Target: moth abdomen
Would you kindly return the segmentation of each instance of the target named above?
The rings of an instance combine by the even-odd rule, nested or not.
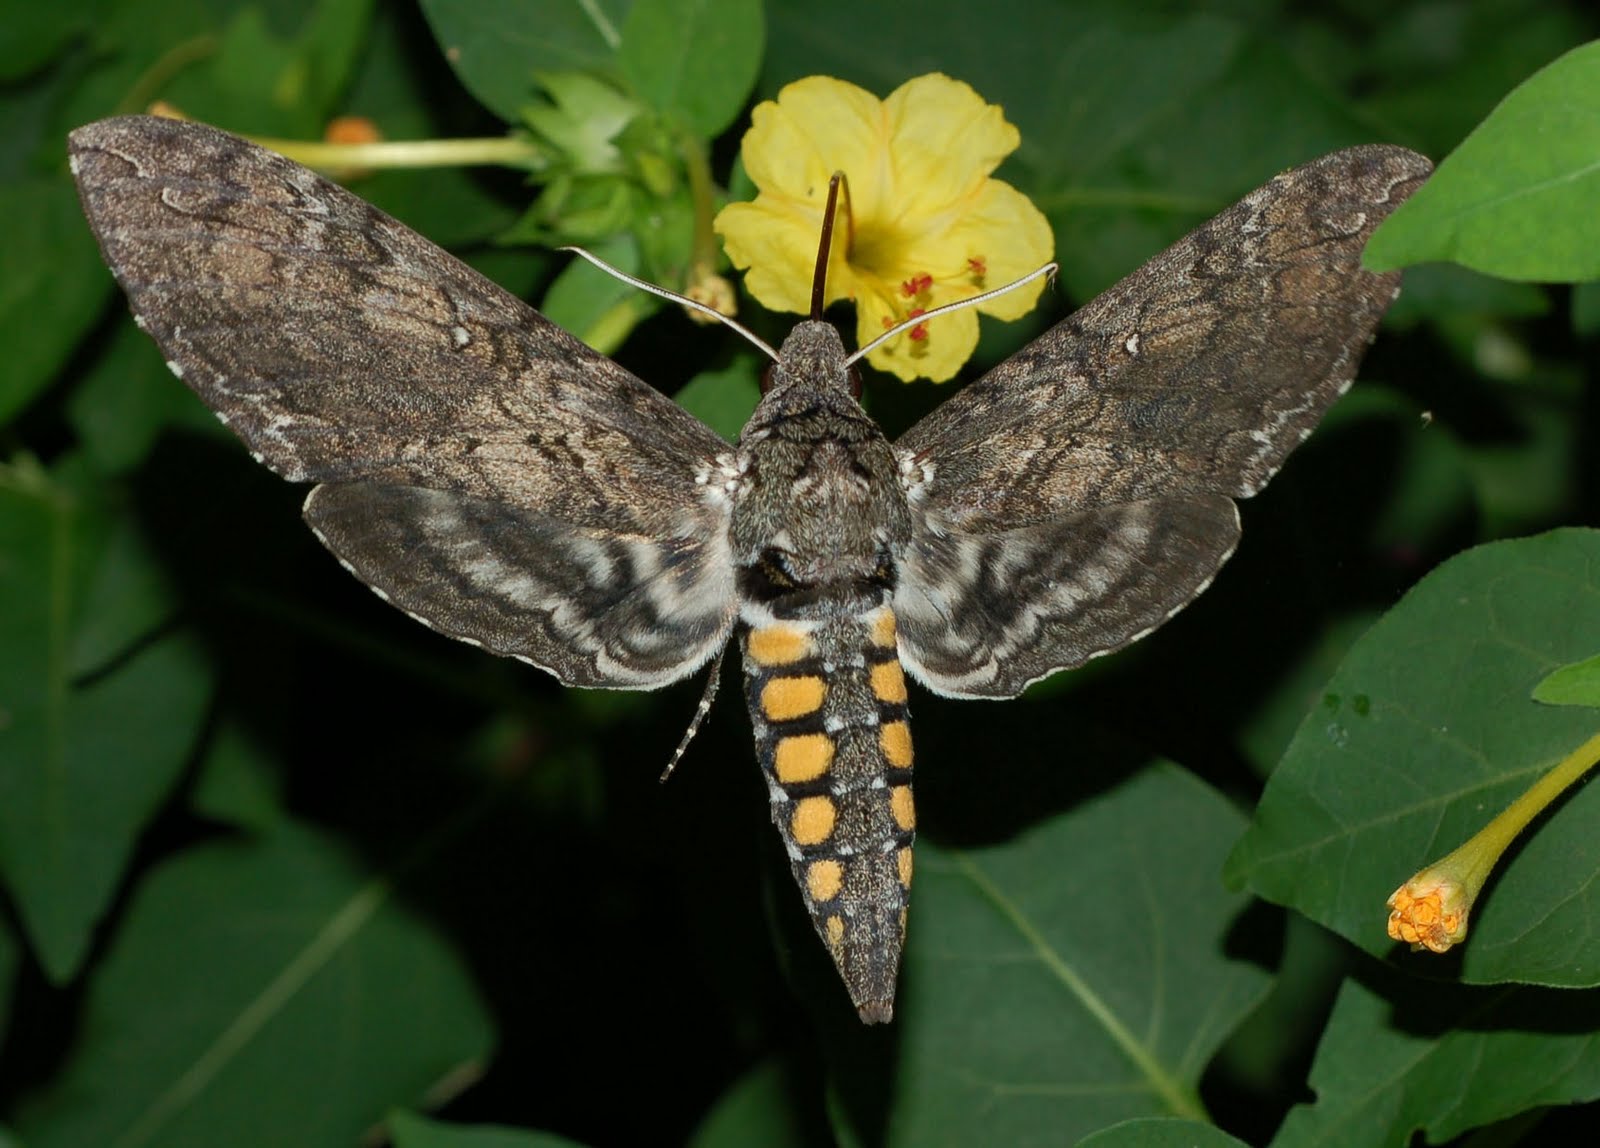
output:
[[[754,724],[757,755],[768,782],[772,813],[816,930],[828,948],[863,1020],[880,1023],[892,1017],[895,982],[904,941],[915,824],[911,785],[912,759],[905,681],[898,660],[893,612],[881,601],[867,611],[823,620],[780,618],[770,612],[748,609],[742,638],[747,698]]]

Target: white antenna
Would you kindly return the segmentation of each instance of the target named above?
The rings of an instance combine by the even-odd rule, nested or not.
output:
[[[770,345],[734,319],[701,302],[632,276],[609,264],[581,247],[567,246],[557,250],[574,253],[613,277],[638,289],[705,314],[735,330],[774,361],[778,361],[779,355]]]
[[[980,304],[1024,286],[1042,277],[1056,275],[1059,264],[1051,262],[1006,285],[963,299],[942,305],[910,318],[894,326],[848,357],[846,365],[852,365],[882,344],[903,332],[937,316]]]

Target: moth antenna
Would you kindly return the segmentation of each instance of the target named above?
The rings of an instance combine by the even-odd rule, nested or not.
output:
[[[847,211],[849,201],[847,179],[844,172],[836,170],[830,178],[826,203],[822,223],[818,255],[815,265],[809,318],[813,321],[821,321],[825,306],[826,275],[830,260],[836,211],[841,185],[844,185]]]
[[[937,316],[980,304],[1024,286],[1042,277],[1053,277],[1058,270],[1059,264],[1051,262],[1006,285],[942,305],[905,320],[889,329],[849,356],[846,361],[846,366],[852,365],[888,340],[908,329],[924,323]]]
[[[564,246],[557,250],[576,254],[606,273],[635,288],[707,315],[735,330],[775,362],[779,354],[767,343],[739,322],[704,303],[643,280],[622,271],[582,248],[575,246]]]
[[[718,689],[724,657],[727,649],[726,643],[718,651],[713,660],[707,684],[700,702],[686,731],[659,779],[661,783],[667,782],[711,708]]]

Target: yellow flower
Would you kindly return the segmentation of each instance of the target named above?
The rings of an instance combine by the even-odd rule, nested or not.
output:
[[[1505,850],[1528,824],[1600,760],[1600,734],[1596,734],[1562,760],[1463,845],[1411,877],[1386,902],[1391,911],[1387,925],[1388,936],[1411,946],[1441,954],[1466,938],[1471,907]]]
[[[986,104],[968,85],[937,73],[912,79],[882,101],[854,85],[819,75],[788,84],[774,101],[757,105],[742,144],[743,164],[760,192],[753,202],[728,204],[714,222],[734,266],[747,270],[746,286],[759,301],[773,309],[806,313],[829,178],[837,170],[848,178],[847,212],[841,212],[828,274],[826,301],[848,298],[856,302],[859,346],[914,315],[1012,281],[1050,261],[1054,235],[1042,213],[1018,190],[988,176],[1019,143],[1019,135],[997,106]],[[868,362],[907,381],[920,377],[941,381],[951,378],[976,348],[979,322],[970,309],[915,327],[870,354]],[[974,308],[1003,319],[1017,319],[1034,306],[1043,287],[1040,281]]]

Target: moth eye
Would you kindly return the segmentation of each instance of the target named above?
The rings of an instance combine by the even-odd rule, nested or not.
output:
[[[772,363],[768,363],[762,370],[760,381],[760,393],[764,396],[770,391],[773,385],[773,372],[776,364]]]
[[[847,368],[848,376],[848,383],[849,391],[852,397],[859,400],[862,393],[862,385],[860,376],[858,372],[854,367]]]
[[[792,569],[787,552],[776,548],[767,548],[761,552],[758,561],[759,570],[774,589],[792,589],[799,585],[799,580]]]

